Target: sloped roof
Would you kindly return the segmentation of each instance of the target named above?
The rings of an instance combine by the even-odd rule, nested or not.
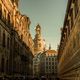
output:
[[[47,50],[46,53],[46,55],[50,56],[53,55],[57,55],[57,51],[53,50]]]

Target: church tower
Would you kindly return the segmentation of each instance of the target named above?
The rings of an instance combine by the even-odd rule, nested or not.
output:
[[[34,44],[34,52],[36,53],[43,52],[44,51],[45,43],[44,39],[42,39],[41,32],[41,26],[38,24],[36,27],[35,31],[36,35],[35,33]]]

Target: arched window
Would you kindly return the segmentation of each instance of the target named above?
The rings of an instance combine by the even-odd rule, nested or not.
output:
[[[2,5],[0,3],[0,19],[2,16]]]

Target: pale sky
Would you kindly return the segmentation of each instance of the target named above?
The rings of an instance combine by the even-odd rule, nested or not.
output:
[[[60,42],[61,34],[60,28],[63,27],[64,19],[66,11],[67,1],[69,0],[20,0],[19,7],[20,10],[22,14],[23,14],[27,15],[30,19],[31,23],[30,27],[30,31],[32,36],[32,38],[34,38],[35,32],[35,28],[38,23],[41,25],[42,33],[42,37],[45,39],[47,47],[48,47],[50,43],[52,47],[52,49],[53,49],[57,50],[57,46],[58,46]]]

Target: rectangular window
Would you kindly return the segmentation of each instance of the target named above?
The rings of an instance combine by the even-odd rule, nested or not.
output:
[[[0,44],[1,42],[1,26],[0,28]]]
[[[69,13],[71,18],[71,29],[73,26],[73,8],[71,8]]]
[[[48,61],[48,58],[46,58],[46,61]]]
[[[48,69],[48,66],[46,66],[46,69]]]
[[[79,45],[80,39],[80,32],[78,32],[77,37],[78,35],[77,41]]]
[[[54,65],[54,62],[52,62],[52,65]]]
[[[51,69],[51,66],[49,66],[49,69]]]
[[[76,44],[75,38],[74,37],[73,42],[73,47],[75,50]]]
[[[68,27],[68,37],[70,34],[70,27],[69,20],[67,20],[67,24],[66,24]]]
[[[54,58],[52,58],[52,61],[54,61]]]
[[[46,65],[48,65],[48,62],[46,62]]]
[[[54,66],[52,66],[52,69],[54,69]]]
[[[52,58],[49,58],[49,62],[51,59]]]
[[[8,24],[10,24],[10,14],[8,12]]]
[[[3,33],[3,41],[2,44],[4,48],[6,43],[5,38],[5,33]]]
[[[51,62],[49,62],[49,65],[51,65]]]
[[[6,19],[6,10],[4,10],[4,19]]]
[[[75,9],[74,7],[75,11],[75,19],[76,17],[79,9],[78,6],[78,0],[73,0],[74,5]]]
[[[0,19],[2,16],[2,5],[0,3]]]
[[[9,49],[10,44],[10,40],[8,36],[7,41],[7,48]]]

